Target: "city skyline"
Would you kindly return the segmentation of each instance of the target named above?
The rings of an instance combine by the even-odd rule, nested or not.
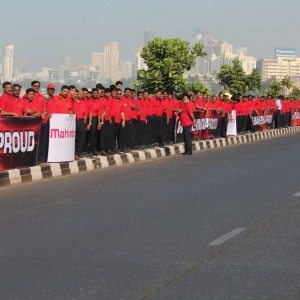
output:
[[[15,44],[15,57],[27,57],[29,68],[35,70],[43,66],[55,66],[60,65],[65,57],[72,54],[78,59],[78,63],[88,63],[88,58],[91,52],[98,51],[111,41],[118,41],[120,46],[121,61],[133,61],[136,51],[143,43],[143,29],[162,37],[178,37],[191,41],[196,28],[207,28],[216,39],[230,42],[236,47],[246,45],[249,53],[258,59],[272,56],[275,47],[289,47],[300,49],[300,41],[296,40],[297,29],[300,22],[297,13],[300,4],[293,0],[284,1],[285,13],[282,12],[282,2],[266,0],[262,2],[245,0],[241,1],[233,0],[225,1],[215,0],[208,3],[192,0],[181,3],[167,0],[162,3],[158,1],[145,1],[129,0],[124,6],[124,1],[116,0],[104,5],[94,0],[89,1],[85,16],[82,7],[83,1],[74,0],[71,6],[69,1],[42,1],[33,0],[25,2],[18,0],[12,1],[4,0],[5,9],[0,12],[1,23],[11,25],[0,27],[1,40],[0,45],[1,52],[9,44]],[[14,17],[18,22],[11,22],[11,15],[7,13],[10,9],[14,11]],[[18,10],[14,10],[17,3]],[[34,11],[29,7],[34,6]],[[78,22],[81,18],[83,22]]]

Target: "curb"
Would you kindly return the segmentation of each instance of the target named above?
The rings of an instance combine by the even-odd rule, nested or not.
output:
[[[94,158],[85,158],[77,161],[45,164],[37,166],[9,170],[0,172],[0,188],[24,183],[40,181],[44,179],[53,178],[60,176],[85,172],[109,167],[129,164],[141,161],[145,161],[168,156],[178,155],[184,152],[184,145],[182,143],[172,146],[168,146],[161,148],[153,148],[142,150],[134,150],[128,153],[111,155],[109,156],[98,156]],[[248,133],[243,135],[224,138],[219,138],[211,140],[193,141],[193,151],[197,152],[209,149],[219,148],[241,144],[246,144],[254,141],[265,140],[298,132],[300,132],[300,126],[278,129],[274,129],[263,132]]]

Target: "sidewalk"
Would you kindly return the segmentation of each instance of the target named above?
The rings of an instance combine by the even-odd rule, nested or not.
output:
[[[135,150],[125,154],[117,154],[109,156],[99,156],[92,158],[84,158],[77,161],[69,162],[43,164],[38,166],[15,169],[0,172],[0,187],[10,186],[23,183],[40,181],[41,180],[70,174],[74,174],[108,167],[128,164],[136,162],[150,160],[163,157],[178,155],[184,152],[184,144],[179,144],[172,146],[160,147],[142,150]],[[251,133],[232,137],[200,141],[193,142],[193,151],[197,152],[209,149],[220,148],[257,141],[264,140],[295,133],[300,132],[300,126],[296,127],[291,127],[280,129],[273,129],[268,131]]]

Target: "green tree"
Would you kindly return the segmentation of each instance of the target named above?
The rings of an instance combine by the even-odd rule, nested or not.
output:
[[[193,93],[194,94],[201,92],[203,94],[211,94],[211,91],[208,86],[201,82],[189,82],[187,85],[187,89]]]
[[[168,39],[156,38],[148,43],[142,50],[141,56],[144,60],[149,70],[138,70],[137,77],[140,88],[146,88],[153,92],[158,89],[173,89],[179,92],[185,90],[187,85],[187,81],[184,77],[184,73],[192,68],[195,64],[196,58],[206,55],[203,44],[198,43],[191,49],[188,42],[178,38],[174,39]]]
[[[248,91],[255,92],[260,90],[261,89],[262,81],[261,75],[259,73],[258,69],[254,69],[251,74],[250,73],[247,77],[246,75],[246,79]]]
[[[233,95],[245,95],[247,92],[259,90],[261,85],[261,76],[255,68],[251,74],[247,75],[243,69],[238,59],[237,58],[232,61],[233,65],[231,66],[226,64],[221,66],[220,72],[217,74],[217,78],[221,86],[222,86]]]
[[[292,97],[296,99],[300,99],[300,88],[295,86],[294,86],[292,91],[289,95],[289,97]]]
[[[277,97],[281,94],[282,94],[285,88],[287,89],[291,89],[293,86],[293,81],[292,81],[290,76],[286,76],[280,81],[276,80],[276,78],[272,78],[269,82],[268,88],[266,89],[265,94],[273,97]]]
[[[290,76],[285,76],[281,81],[282,86],[288,88],[286,89],[291,89],[293,86],[293,82]]]
[[[270,82],[269,86],[266,91],[265,94],[270,96],[274,98],[279,96],[282,92],[283,88],[282,82],[274,79]]]

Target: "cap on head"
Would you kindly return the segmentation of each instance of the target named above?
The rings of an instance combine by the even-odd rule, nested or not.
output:
[[[47,86],[47,89],[55,89],[55,85],[53,83],[49,83]]]

